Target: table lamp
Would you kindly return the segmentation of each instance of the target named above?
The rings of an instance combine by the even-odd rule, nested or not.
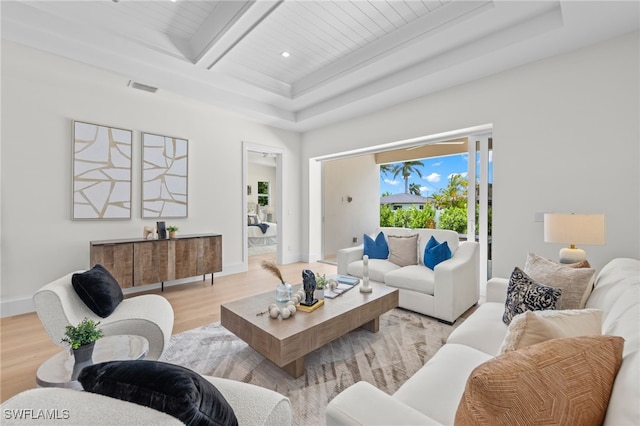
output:
[[[274,207],[270,205],[269,205],[265,206],[266,221],[269,222],[274,222],[273,219],[273,215],[275,211]]]
[[[586,259],[586,254],[584,250],[576,248],[576,244],[587,245],[605,245],[605,216],[602,214],[586,214],[552,213],[544,215],[544,241],[551,243],[563,243],[570,244],[570,247],[561,249],[559,255],[559,262],[564,264],[580,262]]]

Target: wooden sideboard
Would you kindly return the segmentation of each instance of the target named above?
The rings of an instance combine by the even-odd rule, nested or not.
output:
[[[162,289],[165,281],[174,280],[202,275],[211,274],[211,281],[213,285],[214,272],[222,272],[222,236],[218,234],[198,234],[194,235],[183,235],[175,238],[147,240],[142,238],[90,241],[90,259],[91,265],[100,264],[110,271],[122,288],[126,288],[156,283],[162,283]]]

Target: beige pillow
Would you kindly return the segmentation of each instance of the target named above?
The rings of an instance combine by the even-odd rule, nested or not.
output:
[[[591,268],[591,266],[588,260],[584,260],[579,262],[568,264],[561,264],[557,262],[553,262],[561,265],[563,265],[567,267],[576,268]]]
[[[529,253],[524,268],[524,272],[536,282],[562,290],[562,298],[558,309],[581,309],[585,307],[588,298],[593,288],[593,284],[595,276],[595,269],[591,268],[578,268],[566,266],[549,260],[533,253]]]
[[[513,425],[601,425],[604,420],[614,381],[621,364],[624,339],[618,336],[585,336],[554,339],[496,357],[474,369],[467,381],[466,386],[455,416],[455,425],[486,425],[490,424]]]
[[[510,324],[500,350],[501,354],[556,338],[595,335],[601,335],[602,323],[602,311],[595,309],[584,309],[582,310],[560,310],[528,311],[515,316]]]
[[[418,235],[404,236],[388,236],[389,254],[388,260],[401,267],[409,265],[414,265],[418,263],[417,258],[417,245]]]

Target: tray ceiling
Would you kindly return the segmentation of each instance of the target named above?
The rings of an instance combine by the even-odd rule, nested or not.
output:
[[[424,0],[217,1],[161,0],[26,1],[2,0],[2,37],[23,44],[117,73],[123,77],[123,84],[134,81],[241,113],[262,122],[286,129],[304,131],[386,107],[448,87],[629,32],[638,31],[640,16],[638,2],[592,1],[476,1]]]

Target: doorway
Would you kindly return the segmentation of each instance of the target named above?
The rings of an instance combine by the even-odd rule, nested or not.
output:
[[[282,150],[269,146],[244,142],[243,147],[243,198],[243,211],[246,217],[243,221],[243,262],[248,266],[248,258],[259,256],[267,260],[273,260],[281,264],[282,254],[282,232],[285,226],[283,211],[282,172]]]
[[[321,190],[322,216],[320,224],[322,228],[321,259],[334,263],[336,251],[340,248],[361,244],[363,233],[371,233],[380,224],[380,164],[407,161],[418,158],[435,157],[456,154],[469,157],[462,170],[467,169],[468,180],[466,222],[463,213],[460,234],[467,234],[480,243],[480,292],[485,295],[486,281],[491,275],[492,148],[491,124],[452,132],[372,147],[356,152],[333,155],[314,159],[322,164],[321,176],[322,186]],[[468,142],[463,145],[458,142],[463,139]]]

